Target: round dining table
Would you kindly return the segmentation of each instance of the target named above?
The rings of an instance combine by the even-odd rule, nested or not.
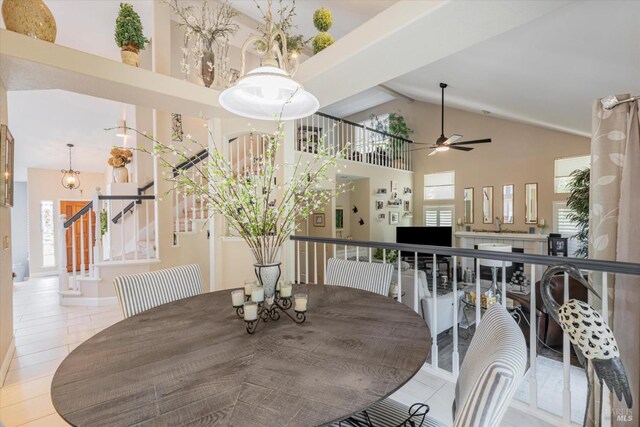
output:
[[[256,426],[316,426],[338,421],[361,411],[390,395],[412,378],[423,365],[430,353],[431,337],[425,321],[406,305],[374,293],[345,287],[314,285],[294,285],[294,293],[307,292],[309,297],[305,323],[297,324],[284,315],[277,321],[261,322],[254,334],[247,334],[244,320],[238,317],[231,303],[230,291],[212,292],[164,304],[121,321],[95,335],[71,352],[57,370],[52,382],[51,395],[55,409],[70,424],[78,426],[154,426],[211,425],[247,427]]]

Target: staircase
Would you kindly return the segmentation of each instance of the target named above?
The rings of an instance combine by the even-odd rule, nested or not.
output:
[[[158,230],[157,216],[158,202],[154,193],[154,180],[139,188],[131,187],[129,192],[138,194],[102,195],[99,188],[91,201],[70,218],[60,215],[57,240],[58,244],[61,304],[66,305],[96,305],[115,302],[115,297],[102,298],[104,291],[101,282],[110,282],[115,276],[152,270],[153,263],[159,263],[156,238]],[[186,196],[174,190],[173,246],[179,246],[181,235],[203,233],[210,213],[203,199],[193,196]],[[174,167],[174,177],[181,173],[190,173],[192,179],[196,179],[194,166],[208,157],[208,152],[204,150]],[[72,259],[67,262],[67,245]],[[91,245],[87,252],[84,245]]]

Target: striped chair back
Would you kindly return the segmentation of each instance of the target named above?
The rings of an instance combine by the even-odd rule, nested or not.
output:
[[[487,310],[471,341],[469,348],[466,354],[457,379],[454,406],[454,427],[491,427],[499,425],[524,375],[527,362],[526,344],[522,332],[510,314],[500,305],[495,305]]]
[[[332,285],[348,287],[364,290],[380,294],[384,296],[388,296],[394,267],[392,264],[354,261],[333,258],[329,258],[327,266],[326,279],[326,285]]]
[[[192,264],[173,268],[117,277],[113,280],[117,296],[123,311],[125,319],[141,312],[163,304],[202,293],[202,286],[199,265]]]

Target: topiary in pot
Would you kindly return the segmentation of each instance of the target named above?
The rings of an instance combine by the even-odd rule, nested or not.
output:
[[[314,12],[313,17],[313,23],[317,30],[321,32],[325,32],[329,30],[332,25],[333,20],[332,16],[332,12],[328,9],[321,7]]]
[[[567,216],[568,219],[576,224],[578,228],[577,234],[573,236],[578,242],[578,248],[573,255],[580,258],[588,258],[589,224],[589,208],[590,168],[586,168],[574,171],[570,176],[568,187],[570,195],[567,200],[567,207],[572,211]]]
[[[121,48],[122,62],[129,65],[139,67],[139,57],[138,52],[144,49],[149,40],[143,34],[143,27],[139,16],[134,10],[132,5],[127,3],[121,3],[119,13],[116,20],[115,37],[116,44]]]
[[[316,54],[334,43],[335,39],[331,35],[327,33],[320,33],[315,36],[312,42],[313,53]]]

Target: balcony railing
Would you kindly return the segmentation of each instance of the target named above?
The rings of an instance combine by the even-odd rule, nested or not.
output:
[[[320,146],[332,155],[346,148],[346,158],[352,161],[374,165],[410,171],[411,167],[411,147],[412,141],[370,128],[357,123],[320,113],[307,117],[296,121],[297,138],[296,143],[296,150],[302,152],[317,153]]]
[[[460,332],[466,329],[463,338],[469,341],[472,329],[482,321],[483,309],[480,304],[470,302],[464,292],[457,287],[463,284],[456,267],[464,259],[470,260],[478,273],[473,283],[467,283],[465,288],[479,296],[485,293],[481,277],[481,260],[496,260],[502,263],[501,276],[497,289],[505,297],[509,288],[506,282],[506,263],[521,264],[529,282],[529,313],[517,308],[508,307],[515,319],[528,325],[528,342],[537,344],[529,346],[529,371],[514,400],[513,406],[532,413],[556,425],[581,424],[586,404],[586,383],[583,369],[572,366],[570,341],[565,333],[559,360],[543,359],[552,354],[542,345],[545,355],[538,355],[538,326],[536,304],[536,270],[561,263],[571,263],[589,275],[592,283],[601,296],[608,295],[608,283],[612,275],[629,275],[640,276],[640,264],[515,253],[419,245],[296,236],[292,236],[295,246],[295,281],[299,283],[323,284],[329,257],[335,257],[370,262],[388,262],[394,251],[399,254],[393,280],[398,287],[397,300],[412,308],[425,319],[432,333],[430,367],[453,380],[457,377],[467,347],[460,345]],[[438,263],[449,259],[452,267],[449,286],[445,289],[439,283]],[[608,391],[605,387],[602,426],[611,425]],[[562,378],[562,386],[554,389],[543,381],[551,373]],[[602,300],[600,312],[605,320],[609,315],[607,297]],[[564,274],[564,302],[569,299],[569,276]],[[538,400],[542,392],[547,396],[552,395],[552,399]],[[500,303],[507,306],[507,298],[503,297]]]

